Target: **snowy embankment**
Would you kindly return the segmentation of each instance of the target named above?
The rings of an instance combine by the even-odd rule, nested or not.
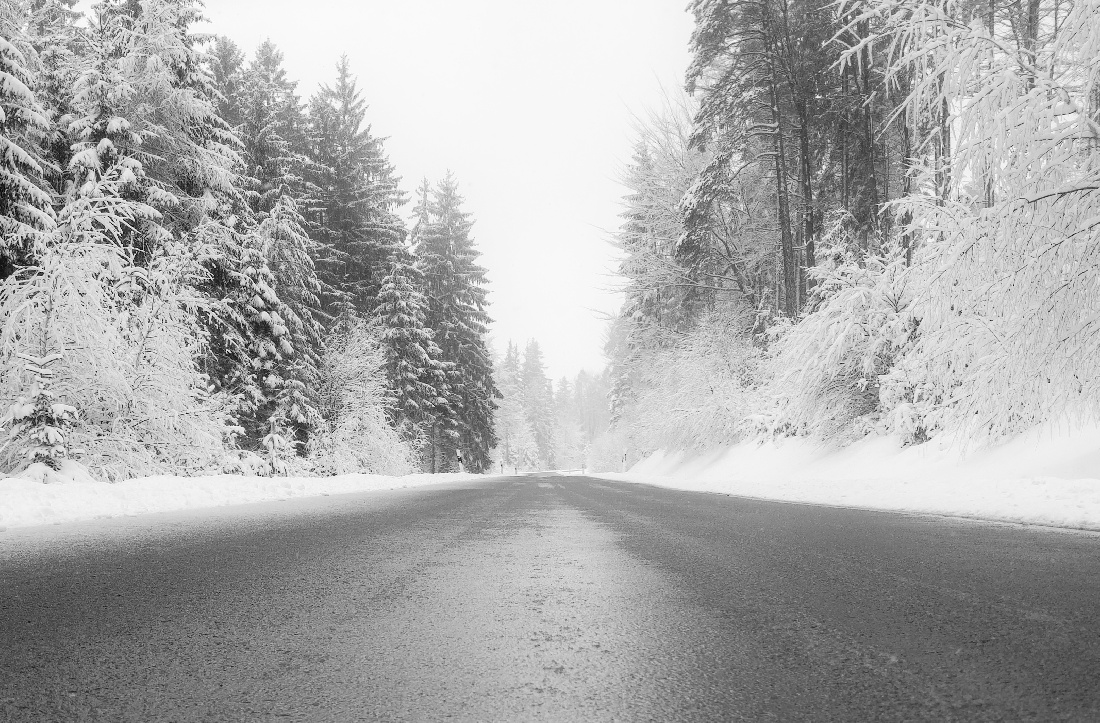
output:
[[[95,480],[76,466],[64,469],[64,473],[46,483],[32,473],[14,477],[0,478],[0,529],[101,518],[269,501],[311,496],[392,489],[482,478],[472,474],[416,474],[398,477],[362,474],[353,474],[330,477],[267,477],[236,475],[216,475],[197,477],[156,476],[109,484]]]
[[[655,453],[625,472],[599,476],[683,489],[804,503],[943,515],[1080,529],[1100,530],[1100,425],[1067,430],[1034,430],[996,448],[966,454],[958,445],[936,440],[919,446],[903,447],[895,437],[872,437],[843,448],[831,448],[805,439],[787,438],[772,442],[747,441],[709,454]]]

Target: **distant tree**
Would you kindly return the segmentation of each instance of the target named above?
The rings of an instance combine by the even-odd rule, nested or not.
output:
[[[496,457],[504,466],[504,471],[538,469],[541,463],[533,429],[527,415],[524,390],[521,380],[521,368],[519,350],[510,339],[505,355],[495,369],[495,378],[501,397],[495,416],[495,427],[498,438]]]
[[[546,375],[542,357],[542,353],[537,341],[532,339],[526,344],[521,371],[521,382],[524,392],[525,412],[534,434],[541,464],[550,469],[556,467],[556,435],[552,385]]]

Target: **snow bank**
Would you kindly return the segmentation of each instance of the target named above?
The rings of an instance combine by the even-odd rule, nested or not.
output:
[[[920,446],[903,447],[895,437],[871,437],[844,448],[829,447],[805,439],[789,438],[771,442],[750,441],[707,454],[655,453],[625,472],[600,475],[607,478],[650,483],[674,488],[806,503],[935,514],[1083,529],[1100,530],[1100,426],[1093,425],[1070,430],[1049,427],[1032,431],[996,448],[968,454],[961,444],[938,439]]]
[[[86,474],[81,466],[69,463],[59,474],[40,464],[34,465],[19,476],[0,478],[0,528],[47,524],[89,519],[277,500],[319,495],[381,490],[483,478],[472,474],[417,474],[398,477],[358,474],[329,477],[263,477],[236,475],[217,475],[198,477],[155,476],[111,484],[98,481]]]

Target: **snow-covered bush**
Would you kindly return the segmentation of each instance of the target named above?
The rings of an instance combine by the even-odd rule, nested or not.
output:
[[[103,223],[120,223],[94,199],[75,211],[62,214],[59,230],[36,267],[22,269],[0,283],[0,404],[4,408],[28,393],[22,370],[26,356],[61,356],[52,366],[58,400],[78,410],[81,423],[68,434],[67,445],[85,450],[82,460],[94,473],[111,480],[169,472],[177,474],[201,471],[217,465],[224,454],[223,431],[227,423],[222,401],[207,394],[207,382],[195,364],[202,338],[190,310],[197,302],[179,276],[187,262],[179,257],[163,255],[151,260],[146,269],[130,266],[116,247],[103,242]],[[7,471],[15,468],[10,448],[0,449],[0,462]],[[99,235],[99,244],[88,240]]]
[[[320,409],[324,422],[308,444],[308,457],[315,471],[322,474],[368,473],[392,475],[406,474],[414,470],[414,452],[390,424],[386,406],[392,402],[387,392],[383,366],[384,360],[375,328],[365,322],[356,320],[338,327],[329,340],[322,360],[321,401]]]
[[[915,192],[895,203],[902,217],[911,219],[907,230],[918,243],[917,266],[927,288],[920,296],[921,339],[906,360],[908,378],[901,385],[925,411],[898,406],[914,424],[937,426],[992,441],[1049,420],[1100,415],[1100,333],[1100,128],[1097,111],[1100,94],[1100,4],[1095,0],[1033,7],[1042,17],[1021,28],[1002,7],[966,17],[964,6],[936,1],[875,0],[859,6],[864,14],[853,21],[874,23],[884,48],[886,81],[906,90],[900,114],[938,124],[951,153],[928,154],[916,165]]]
[[[703,449],[736,441],[740,437],[740,423],[758,408],[760,402],[756,382],[759,376],[760,351],[752,342],[753,314],[743,306],[731,305],[709,311],[695,327],[670,346],[650,354],[633,373],[639,381],[634,398],[623,407],[617,426],[629,430],[630,447],[635,453],[644,454],[660,448],[679,449]]]
[[[816,307],[796,323],[779,324],[771,330],[773,341],[769,354],[769,394],[777,402],[773,427],[821,438],[863,434],[870,430],[883,410],[879,396],[880,376],[889,372],[900,353],[911,345],[918,325],[910,310],[912,295],[903,259],[888,260],[869,256],[861,265],[839,251],[825,254],[830,261],[814,269]]]
[[[628,467],[638,460],[642,455],[636,451],[632,452],[629,433],[623,426],[619,425],[596,438],[590,445],[587,451],[586,464],[588,472],[624,472],[624,466]]]

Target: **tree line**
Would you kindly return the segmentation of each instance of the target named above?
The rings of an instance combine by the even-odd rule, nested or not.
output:
[[[508,472],[555,469],[581,469],[589,466],[593,444],[605,434],[610,420],[608,402],[609,376],[606,370],[594,374],[583,370],[571,378],[564,376],[555,383],[547,376],[542,350],[537,340],[530,339],[521,352],[519,346],[509,339],[504,356],[496,361],[496,384],[501,393],[496,425],[499,442],[493,454],[495,471]]]
[[[37,461],[55,468],[74,456],[108,479],[155,473],[188,473],[219,468],[259,472],[432,471],[486,469],[496,440],[493,419],[498,394],[484,335],[489,324],[486,279],[457,180],[450,174],[432,186],[426,179],[417,191],[411,224],[400,215],[406,201],[382,139],[371,133],[364,101],[346,57],[337,64],[334,80],[303,102],[275,44],[263,42],[250,59],[230,39],[194,33],[201,3],[191,0],[100,0],[82,22],[71,0],[14,0],[0,4],[0,402],[6,437],[0,444],[0,469],[9,471]]]
[[[845,0],[833,4],[796,0],[692,0],[695,23],[684,97],[675,97],[637,127],[636,151],[623,176],[629,190],[618,235],[626,297],[608,346],[613,368],[612,402],[621,443],[638,455],[660,446],[706,447],[757,434],[798,434],[843,441],[872,432],[896,434],[910,444],[947,432],[991,442],[1041,423],[1096,417],[1100,395],[1095,387],[1100,237],[1100,8],[1094,0]]]

